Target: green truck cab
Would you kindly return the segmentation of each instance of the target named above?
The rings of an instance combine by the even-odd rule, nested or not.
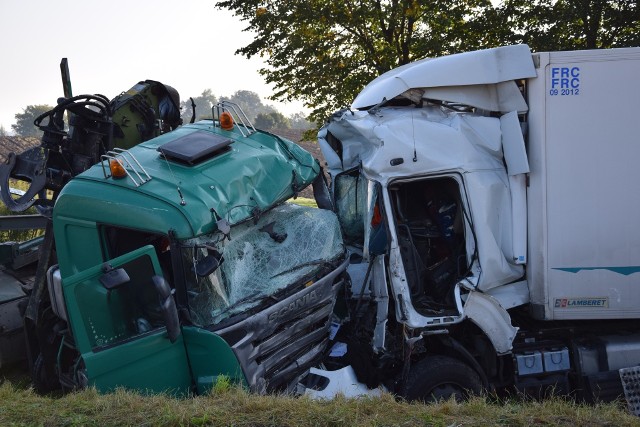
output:
[[[113,149],[101,155],[100,162],[69,180],[57,195],[51,218],[57,264],[47,267],[46,288],[39,296],[35,287],[29,304],[37,306],[26,326],[35,387],[42,392],[52,388],[75,389],[91,386],[105,392],[120,387],[147,392],[166,392],[174,394],[206,393],[222,375],[257,392],[294,391],[302,375],[321,360],[329,340],[329,331],[336,295],[346,279],[346,255],[337,218],[331,210],[304,207],[286,202],[306,186],[323,184],[319,163],[308,153],[291,142],[238,121],[229,130],[221,129],[219,120],[206,120],[183,126],[126,150]]]

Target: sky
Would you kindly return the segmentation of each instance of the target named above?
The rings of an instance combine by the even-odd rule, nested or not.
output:
[[[100,93],[111,98],[130,88],[139,81],[148,79],[160,81],[177,89],[182,100],[198,96],[207,88],[218,96],[229,96],[239,89],[257,92],[265,103],[273,105],[286,116],[303,110],[301,102],[276,103],[265,99],[274,92],[257,71],[265,65],[260,58],[247,59],[234,52],[252,41],[253,34],[242,31],[247,25],[227,11],[215,9],[215,0],[105,0],[0,0],[0,124],[9,132],[17,114],[28,105],[39,104],[55,105],[56,99],[63,94],[59,64],[63,57],[68,58],[73,95]]]

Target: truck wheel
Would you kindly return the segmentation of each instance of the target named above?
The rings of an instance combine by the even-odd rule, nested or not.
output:
[[[41,353],[39,353],[34,363],[32,371],[32,381],[34,389],[38,394],[45,394],[57,389],[60,387],[56,377],[52,372],[49,376],[45,367],[44,359]]]
[[[406,393],[404,397],[408,400],[417,400],[425,402],[433,402],[449,399],[453,396],[459,402],[472,395],[479,395],[482,389],[482,384],[478,373],[468,365],[454,358],[443,356],[430,356],[415,364],[411,369],[406,386]]]

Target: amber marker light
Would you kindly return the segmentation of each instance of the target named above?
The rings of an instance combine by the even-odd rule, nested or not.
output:
[[[232,130],[234,125],[234,122],[232,117],[230,113],[225,111],[221,113],[219,119],[220,127],[224,130]]]
[[[111,159],[109,163],[110,170],[111,174],[114,179],[120,179],[126,177],[127,174],[125,170],[123,165],[119,161],[115,159]]]

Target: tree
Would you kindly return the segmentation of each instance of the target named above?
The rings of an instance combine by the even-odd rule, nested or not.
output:
[[[0,125],[0,137],[8,136],[7,132],[3,125]]]
[[[587,49],[625,47],[640,45],[640,8],[637,0],[507,0],[497,8],[497,14],[500,18],[497,24],[511,29],[510,41],[517,43],[527,43],[533,49],[537,51]]]
[[[310,119],[318,124],[335,110],[347,106],[364,86],[375,77],[393,68],[421,58],[516,43],[528,43],[535,51],[548,50],[631,46],[640,44],[640,20],[637,0],[505,0],[495,7],[490,0],[347,0],[340,2],[325,0],[290,0],[283,2],[268,0],[222,0],[216,6],[230,10],[249,24],[246,29],[255,33],[254,41],[236,51],[247,57],[259,56],[265,59],[267,66],[259,71],[269,83],[274,84],[276,91],[271,99],[280,100],[300,99],[311,110]]]
[[[230,96],[223,96],[219,98],[220,101],[229,101],[238,105],[245,113],[250,121],[255,122],[257,116],[261,114],[268,115],[274,113],[280,116],[273,120],[282,124],[287,122],[287,118],[281,115],[273,106],[264,104],[258,94],[252,91],[246,90],[238,90]],[[218,103],[218,97],[213,94],[211,89],[207,89],[202,92],[201,96],[193,98],[196,105],[196,120],[208,119],[212,119],[212,106]],[[181,116],[184,124],[189,123],[193,114],[191,104],[191,100],[187,99],[181,102]]]
[[[42,114],[54,108],[48,105],[29,105],[24,108],[22,113],[15,114],[16,123],[11,125],[12,130],[19,136],[28,137],[41,137],[42,133],[33,123],[36,118]]]
[[[212,106],[218,102],[217,97],[213,94],[211,89],[205,89],[200,96],[192,98],[196,106],[196,121],[208,118],[212,118]],[[190,98],[185,100],[181,101],[181,118],[183,119],[183,123],[189,123],[193,115],[193,111]]]
[[[259,114],[269,114],[277,111],[273,106],[264,104],[257,93],[249,90],[239,90],[229,97],[222,97],[221,100],[227,100],[236,104],[244,111],[250,121],[254,122]]]
[[[291,125],[291,128],[296,129],[301,129],[305,130],[313,128],[314,126],[307,118],[305,114],[301,112],[292,114],[288,118]]]
[[[255,126],[260,129],[287,129],[291,128],[291,124],[289,121],[289,119],[279,112],[275,111],[270,113],[259,113],[256,118],[255,122]]]
[[[378,75],[398,66],[423,57],[441,55],[485,46],[483,33],[475,22],[482,19],[485,11],[492,8],[490,0],[436,0],[427,2],[415,0],[378,0],[374,1],[350,0],[339,2],[324,0],[294,0],[283,2],[263,0],[227,0],[216,3],[218,7],[229,9],[248,23],[247,30],[257,33],[254,41],[236,52],[249,57],[258,55],[266,59],[267,66],[260,71],[268,83],[273,83],[276,91],[272,98],[278,100],[301,99],[311,110],[310,119],[319,122],[336,109],[348,105],[365,84]]]

